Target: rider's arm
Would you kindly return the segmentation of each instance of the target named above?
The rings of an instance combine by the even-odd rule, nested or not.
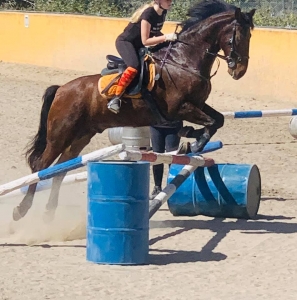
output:
[[[149,38],[150,33],[151,25],[147,20],[141,20],[141,36],[142,44],[145,46],[152,46],[166,41],[166,37],[165,35],[157,36]]]

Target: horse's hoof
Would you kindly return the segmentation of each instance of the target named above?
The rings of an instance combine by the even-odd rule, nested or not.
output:
[[[191,143],[190,148],[192,153],[197,153],[202,151],[205,145],[199,142],[195,141],[196,142]]]
[[[191,144],[191,150],[193,153],[197,153],[202,151],[210,139],[210,135],[208,133],[204,133],[199,139],[200,140],[197,140]]]
[[[182,142],[179,146],[176,152],[177,155],[182,154],[186,154],[186,144]]]
[[[179,146],[179,148],[177,150],[176,154],[178,155],[183,154],[187,154],[191,153],[191,147],[189,142],[184,143],[183,141]]]
[[[47,210],[46,212],[45,210],[43,217],[43,221],[48,224],[49,223],[50,223],[54,220],[55,214],[55,210]]]
[[[18,206],[14,208],[13,211],[13,220],[16,221],[17,221],[24,217],[26,213],[21,212],[20,207]]]

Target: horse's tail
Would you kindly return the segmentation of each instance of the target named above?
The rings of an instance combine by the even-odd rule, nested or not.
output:
[[[40,119],[39,128],[37,133],[29,143],[27,147],[28,148],[25,154],[28,163],[32,171],[36,171],[36,164],[38,160],[44,151],[46,147],[47,141],[46,143],[47,133],[47,124],[48,114],[53,101],[55,97],[57,91],[60,86],[54,85],[47,88],[43,96],[43,102]]]

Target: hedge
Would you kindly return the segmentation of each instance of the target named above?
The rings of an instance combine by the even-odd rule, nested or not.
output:
[[[128,0],[49,0],[10,0],[6,1],[0,0],[0,8],[3,10],[20,10],[44,12],[69,13],[104,16],[109,17],[129,17],[133,12],[137,8],[144,3],[144,1],[134,0],[126,1]],[[225,1],[234,4],[240,7],[245,11],[253,8],[257,8],[254,20],[256,26],[290,28],[297,28],[297,10],[288,4],[292,3],[288,0],[277,1],[261,0],[263,1],[248,0],[227,0]],[[175,0],[172,8],[168,14],[167,20],[176,21],[184,20],[186,17],[187,11],[191,4],[198,2],[193,0],[185,0],[181,1]],[[280,10],[278,5],[283,4]]]

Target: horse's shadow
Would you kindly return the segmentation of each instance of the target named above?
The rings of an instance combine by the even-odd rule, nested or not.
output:
[[[229,232],[237,230],[241,231],[245,234],[268,234],[272,233],[281,234],[289,234],[297,232],[297,223],[289,223],[277,221],[275,220],[290,220],[294,217],[276,216],[271,216],[259,215],[253,220],[246,220],[240,219],[235,222],[228,222],[224,219],[219,218],[207,220],[189,220],[151,221],[150,226],[153,228],[180,228],[173,232],[150,240],[150,251],[159,253],[150,255],[150,264],[161,265],[165,265],[173,263],[181,263],[213,261],[219,261],[227,259],[227,255],[220,253],[214,252],[214,250],[222,240],[226,237]],[[156,243],[191,230],[193,229],[210,230],[216,233],[200,251],[187,251],[161,250],[151,247]]]

